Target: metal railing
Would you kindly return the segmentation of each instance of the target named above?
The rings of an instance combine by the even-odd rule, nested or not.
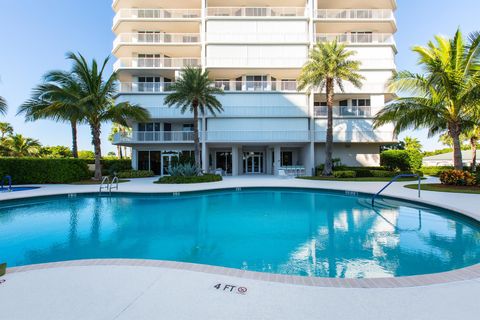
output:
[[[392,9],[317,9],[315,15],[317,19],[326,20],[394,20],[394,15]]]
[[[358,107],[350,106],[346,107],[342,106],[333,106],[333,117],[371,117],[372,115],[371,110],[371,106],[356,106]],[[314,106],[314,117],[327,117],[328,113],[328,106]]]
[[[171,82],[158,82],[154,83],[150,82],[120,82],[119,85],[119,93],[154,93],[171,92],[171,87],[173,83]]]
[[[169,143],[188,142],[192,143],[194,140],[194,132],[190,131],[134,131],[127,133],[119,133],[115,134],[114,139],[114,143],[143,143],[156,142]]]
[[[207,10],[207,16],[212,17],[306,17],[306,11],[305,7],[208,7]]]
[[[391,131],[379,131],[366,128],[359,128],[355,130],[350,129],[348,130],[334,130],[333,134],[333,138],[334,142],[359,142],[363,143],[374,142],[396,142],[397,138],[395,134]],[[326,142],[327,130],[317,130],[314,132],[315,136],[315,142]]]
[[[222,89],[227,92],[235,91],[242,92],[270,92],[275,91],[284,92],[284,91],[291,92],[289,91],[296,92],[297,90],[297,81],[234,81],[226,80],[224,81],[215,81],[215,86]]]
[[[177,58],[121,58],[116,61],[114,65],[114,69],[116,70],[120,68],[165,68],[180,69],[188,66],[197,67],[201,66],[201,59],[196,57],[181,57]]]
[[[271,33],[249,32],[222,32],[224,33],[216,32],[207,32],[207,42],[235,43],[242,42],[249,42],[274,43],[279,42],[283,43],[285,42],[304,43],[308,42],[308,34],[304,32],[285,32]]]
[[[320,33],[316,35],[316,42],[330,42],[336,40],[341,43],[350,44],[395,44],[394,38],[392,34],[386,33]]]
[[[297,57],[265,57],[267,58],[259,57],[207,57],[207,65],[210,69],[212,67],[231,68],[254,67],[260,67],[267,68],[271,67],[292,68],[300,68],[304,65],[307,60],[307,57],[295,58]]]
[[[200,34],[196,33],[122,33],[117,36],[114,42],[114,46],[117,46],[122,43],[131,44],[196,44],[200,43]]]
[[[374,207],[376,198],[386,189],[392,184],[396,181],[401,178],[413,177],[417,177],[418,179],[418,198],[422,197],[421,196],[421,176],[416,174],[400,174],[395,177],[386,185],[378,192],[372,197],[372,207]]]
[[[10,175],[7,175],[2,178],[1,186],[1,190],[0,192],[5,192],[5,180],[7,181],[8,185],[8,190],[7,188],[6,192],[11,192],[12,190],[12,179]]]
[[[206,138],[208,142],[262,142],[266,141],[273,142],[306,142],[310,141],[310,131],[306,130],[246,130],[236,131],[233,130],[229,131],[206,131]]]
[[[164,9],[138,8],[124,8],[120,9],[114,18],[114,25],[118,23],[121,19],[140,19],[144,20],[149,19],[153,20],[170,19],[187,19],[201,19],[201,9]]]

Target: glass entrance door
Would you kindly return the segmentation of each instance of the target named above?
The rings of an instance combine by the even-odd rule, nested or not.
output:
[[[217,169],[221,169],[227,174],[232,174],[232,153],[230,152],[216,152],[216,167]]]
[[[244,170],[245,174],[258,174],[263,173],[264,161],[264,156],[262,152],[246,152],[248,153],[244,153]]]
[[[172,166],[172,159],[178,157],[178,155],[174,154],[165,154],[163,155],[162,156],[162,175],[168,175],[170,174],[169,171]]]

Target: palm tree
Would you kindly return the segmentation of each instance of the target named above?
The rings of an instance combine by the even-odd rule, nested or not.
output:
[[[405,149],[408,150],[416,150],[420,152],[421,152],[422,147],[423,147],[419,140],[417,138],[409,137],[408,136],[404,138]]]
[[[476,172],[477,156],[476,158],[477,150],[477,146],[478,142],[480,139],[480,126],[478,125],[477,125],[467,132],[466,131],[465,136],[469,142],[471,147],[472,156],[471,169],[474,172]]]
[[[0,95],[0,114],[2,115],[6,115],[7,111],[7,104],[6,100],[2,97]]]
[[[3,140],[6,136],[14,134],[13,133],[13,128],[10,123],[4,122],[0,122],[0,131],[1,137],[0,135],[0,140]]]
[[[33,90],[32,97],[19,107],[18,114],[25,114],[26,121],[35,121],[41,119],[50,119],[56,121],[64,121],[70,123],[72,134],[72,156],[78,159],[78,149],[77,128],[78,124],[82,122],[83,117],[81,105],[82,102],[79,93],[81,89],[75,79],[68,72],[58,71],[53,71],[48,73],[44,77],[44,83],[38,86]]]
[[[454,165],[456,169],[463,170],[460,138],[462,131],[467,130],[473,126],[474,122],[473,112],[478,100],[480,92],[480,33],[472,34],[467,44],[458,29],[453,39],[448,39],[441,36],[434,37],[436,42],[430,41],[426,47],[416,46],[412,50],[419,55],[419,64],[423,67],[424,75],[417,74],[406,71],[400,72],[394,75],[390,83],[391,89],[407,94],[407,96],[398,98],[378,113],[374,122],[375,127],[388,123],[394,123],[396,133],[407,129],[428,128],[430,136],[446,131],[452,139],[454,152]]]
[[[114,97],[117,91],[117,87],[116,82],[117,78],[116,73],[111,74],[107,79],[104,79],[105,74],[105,69],[109,61],[109,57],[107,57],[100,66],[96,60],[92,60],[91,66],[81,54],[68,53],[67,58],[73,62],[72,71],[70,75],[72,82],[77,83],[77,91],[76,95],[79,99],[82,112],[82,118],[90,127],[95,156],[95,179],[101,179],[101,127],[102,123],[112,121],[127,126],[127,120],[140,121],[146,121],[149,117],[148,111],[142,107],[125,102],[115,103]]]
[[[108,140],[113,143],[115,134],[119,133],[123,135],[127,133],[127,132],[131,132],[131,128],[120,125],[121,124],[114,123],[111,129],[111,131],[108,137]],[[125,147],[122,151],[122,146],[118,145],[117,146],[117,152],[120,159],[123,159],[124,155],[126,158],[127,154],[127,147]]]
[[[20,134],[14,134],[16,135],[9,136],[6,141],[6,145],[8,149],[9,155],[15,157],[20,157],[33,156],[38,154],[40,150],[41,146],[40,142],[38,140],[26,137]]]
[[[325,164],[322,175],[329,176],[332,174],[333,164],[332,158],[333,148],[333,108],[335,92],[335,84],[344,93],[344,81],[349,82],[358,88],[362,88],[362,81],[364,77],[358,73],[361,62],[349,59],[356,53],[346,49],[345,45],[339,44],[336,40],[332,42],[319,43],[310,51],[309,60],[303,67],[299,80],[298,91],[306,89],[314,91],[325,89],[326,93],[327,109],[327,130],[325,150]]]
[[[165,98],[165,104],[170,107],[174,106],[180,109],[182,113],[189,111],[193,113],[194,129],[194,152],[196,165],[200,167],[200,147],[198,121],[199,123],[199,112],[203,115],[208,111],[213,114],[223,111],[223,107],[215,95],[219,94],[223,94],[223,90],[214,86],[214,81],[210,80],[208,71],[202,71],[200,68],[188,67],[183,70],[181,75],[171,87],[172,93]]]

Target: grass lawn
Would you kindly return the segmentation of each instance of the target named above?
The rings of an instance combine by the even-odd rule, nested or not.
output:
[[[314,177],[298,177],[298,179],[310,180],[327,181],[336,181],[357,182],[390,182],[393,177],[369,177],[347,178],[340,178],[328,177],[316,176]],[[411,178],[403,178],[396,180],[400,182],[409,181],[418,181],[418,179],[413,177]]]
[[[73,185],[100,185],[101,183],[101,181],[94,180],[92,179],[88,179],[90,180],[86,180],[70,183]],[[126,179],[125,179],[121,179],[120,178],[119,183],[125,183],[131,181]]]
[[[421,186],[421,190],[439,192],[463,193],[474,194],[480,194],[480,186],[453,186],[438,184],[422,184]],[[418,185],[407,185],[404,187],[411,189],[417,189]]]

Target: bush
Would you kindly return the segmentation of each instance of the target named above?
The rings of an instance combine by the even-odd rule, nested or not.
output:
[[[388,150],[381,153],[381,165],[390,171],[412,171],[420,169],[422,162],[422,157],[421,153],[415,150],[409,150],[411,151],[403,150]]]
[[[143,170],[130,170],[128,171],[122,171],[117,173],[117,177],[121,179],[136,178],[141,178],[152,177],[155,175],[153,171]]]
[[[132,170],[131,160],[129,159],[101,159],[102,175],[114,175],[114,173],[118,173],[124,171],[128,171]],[[93,159],[83,159],[87,164],[91,164],[91,165],[95,164],[95,160]]]
[[[206,174],[202,176],[189,176],[191,177],[183,176],[166,176],[159,179],[156,183],[161,184],[186,184],[201,183],[214,182],[223,181],[222,176],[218,175],[210,174]]]
[[[337,171],[333,172],[333,176],[336,178],[355,178],[357,176],[355,171],[346,170],[344,171]]]
[[[456,170],[445,170],[447,171],[443,171],[440,175],[440,179],[441,183],[445,185],[468,186],[472,186],[476,184],[477,182],[476,177],[468,171]]]
[[[75,182],[90,178],[90,175],[87,165],[84,160],[76,159],[64,159],[20,158],[0,158],[0,176],[11,175],[13,184],[25,184],[66,183]]]
[[[396,172],[384,170],[370,170],[371,177],[383,178],[387,178],[394,177],[398,174]]]
[[[178,164],[169,169],[168,172],[170,176],[177,177],[194,177],[199,175],[201,171],[196,165],[188,163],[184,164]]]

